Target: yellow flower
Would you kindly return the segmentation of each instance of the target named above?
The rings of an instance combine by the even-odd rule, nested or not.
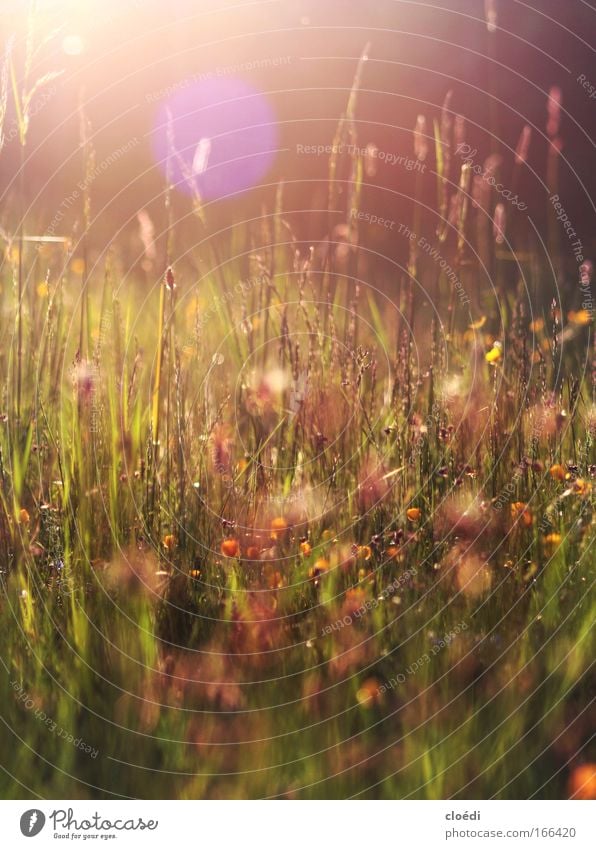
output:
[[[487,318],[483,315],[480,319],[474,322],[469,325],[469,328],[473,330],[480,329],[483,327],[486,322]]]
[[[310,543],[305,540],[300,543],[300,550],[302,555],[306,557],[309,556],[312,550]]]
[[[545,536],[544,541],[547,546],[554,549],[560,544],[562,538],[560,534],[555,532],[552,532]]]
[[[414,522],[418,522],[421,517],[421,512],[420,508],[415,507],[407,508],[406,515],[409,521]]]
[[[498,342],[494,342],[492,349],[485,354],[485,359],[487,363],[492,364],[496,363],[501,359],[502,355],[502,345]]]
[[[49,287],[47,281],[43,281],[37,284],[36,290],[38,297],[43,298],[48,297],[49,291]]]
[[[372,550],[371,550],[370,546],[358,546],[357,553],[359,558],[363,559],[367,561],[371,558],[372,554]]]

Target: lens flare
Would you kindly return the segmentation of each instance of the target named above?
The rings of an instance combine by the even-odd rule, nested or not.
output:
[[[272,108],[264,94],[241,79],[208,79],[189,84],[185,80],[161,105],[158,111],[152,136],[153,150],[160,167],[166,172],[169,160],[173,181],[177,188],[191,195],[196,188],[203,199],[217,199],[243,192],[257,184],[269,171],[274,161],[278,143],[277,122]]]

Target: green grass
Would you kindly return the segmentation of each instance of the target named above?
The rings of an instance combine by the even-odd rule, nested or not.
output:
[[[525,254],[518,283],[505,282],[514,254],[494,253],[496,295],[479,287],[479,269],[466,255],[470,209],[462,204],[457,226],[440,234],[439,250],[458,271],[471,303],[463,307],[446,276],[411,252],[407,271],[376,281],[358,279],[362,249],[322,242],[298,254],[279,189],[276,208],[257,222],[213,237],[206,210],[196,205],[206,244],[199,250],[177,242],[173,211],[169,206],[168,260],[173,263],[174,290],[154,268],[155,285],[121,272],[117,246],[95,267],[59,247],[12,241],[1,269],[0,367],[4,414],[0,432],[0,636],[3,797],[204,797],[557,798],[567,795],[571,771],[591,758],[594,544],[592,480],[596,459],[594,385],[588,366],[592,329],[569,285],[565,302],[551,312],[548,271]],[[347,162],[344,216],[362,196],[362,162]],[[335,141],[353,138],[359,73]],[[450,184],[441,158],[438,199],[467,185],[465,169]],[[329,198],[336,205],[345,163],[331,162]],[[525,286],[544,295],[528,304]],[[418,294],[412,277],[422,281],[429,297]]]

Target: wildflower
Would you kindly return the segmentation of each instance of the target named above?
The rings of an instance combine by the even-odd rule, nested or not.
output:
[[[329,566],[329,561],[324,558],[319,558],[315,563],[313,567],[309,571],[309,576],[313,579],[315,586],[318,586],[319,578],[328,570]]]
[[[568,786],[569,793],[569,797],[575,799],[588,800],[592,800],[596,799],[596,763],[587,763],[575,768],[570,775]]]
[[[42,281],[37,285],[36,290],[37,294],[39,298],[44,298],[48,297],[49,291],[49,287],[47,281]]]
[[[371,558],[372,554],[372,550],[371,550],[370,546],[366,545],[367,546],[357,546],[357,556],[361,559],[367,561]]]
[[[552,532],[545,536],[544,541],[547,546],[554,549],[560,544],[562,538],[560,534],[556,532]]]
[[[250,545],[246,550],[246,559],[251,560],[258,560],[261,552],[257,545]]]
[[[581,496],[585,496],[591,492],[591,484],[582,478],[578,478],[573,482],[572,487],[572,491],[576,494]]]
[[[549,473],[553,479],[560,481],[565,480],[565,471],[563,467],[559,464],[555,464],[550,468]]]
[[[81,275],[84,273],[85,265],[83,258],[75,258],[71,261],[70,268],[73,273],[77,275]]]
[[[544,328],[544,318],[538,318],[530,323],[529,328],[531,330],[534,332],[541,332]]]
[[[199,569],[194,569],[190,571],[190,576],[195,579],[199,579],[201,577],[201,573]]]
[[[421,508],[412,507],[407,509],[406,514],[409,521],[414,522],[418,522],[421,517]]]
[[[495,364],[501,359],[502,355],[502,347],[501,342],[495,341],[490,351],[485,354],[485,359],[487,363],[491,364]]]
[[[286,520],[282,517],[277,517],[272,520],[271,525],[271,539],[277,539],[282,536],[288,527]]]
[[[473,330],[480,329],[485,325],[487,318],[484,314],[481,318],[474,322],[469,325],[469,329]]]
[[[310,543],[306,540],[302,540],[300,543],[300,551],[303,556],[308,557],[311,553],[312,549]]]
[[[529,527],[532,525],[533,519],[531,511],[524,502],[513,502],[511,505],[511,515],[514,522],[519,521],[523,527]]]
[[[30,521],[30,517],[29,513],[25,508],[21,508],[19,512],[19,523],[24,525],[28,525]]]
[[[172,534],[165,535],[163,540],[163,544],[166,550],[170,551],[174,549],[176,545],[176,537]]]
[[[365,680],[356,693],[356,698],[359,704],[364,707],[372,707],[374,703],[378,701],[380,694],[379,683],[377,679],[373,678],[370,678]]]
[[[237,539],[233,538],[229,538],[222,541],[221,546],[221,553],[225,556],[231,558],[237,557],[239,550],[239,544]]]
[[[572,323],[580,326],[584,326],[590,324],[592,320],[591,313],[586,309],[581,309],[578,311],[570,311],[568,314],[568,320]]]

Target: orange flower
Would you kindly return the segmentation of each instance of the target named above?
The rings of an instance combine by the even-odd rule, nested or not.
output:
[[[583,479],[579,478],[573,482],[572,487],[574,493],[578,495],[583,496],[589,494],[591,490],[591,484]]]
[[[221,552],[225,557],[233,558],[237,556],[239,552],[239,543],[237,539],[233,538],[229,538],[222,541],[221,546]]]
[[[277,517],[272,520],[271,525],[271,535],[272,539],[277,539],[282,536],[288,527],[286,520],[282,517]]]
[[[167,534],[163,540],[163,544],[166,550],[170,551],[174,549],[176,545],[176,537],[172,534]]]
[[[357,550],[357,554],[360,559],[367,561],[371,558],[372,554],[372,550],[371,550],[370,546],[358,546]]]
[[[592,320],[591,314],[588,310],[584,309],[580,309],[579,311],[570,311],[568,314],[568,320],[572,323],[577,325],[584,326],[590,324]]]
[[[555,464],[550,468],[549,472],[552,478],[559,481],[563,481],[565,478],[565,471],[563,467],[559,464]]]
[[[421,517],[421,512],[420,508],[412,507],[407,509],[406,515],[409,521],[414,522],[418,522]]]
[[[576,767],[571,773],[568,784],[569,798],[585,800],[592,800],[596,799],[596,763],[589,763]]]
[[[308,557],[311,553],[312,549],[310,544],[307,540],[303,540],[300,544],[300,550],[302,555],[306,557]]]
[[[19,523],[25,525],[29,524],[30,520],[30,516],[28,512],[25,508],[21,508],[19,512]]]
[[[318,558],[313,567],[309,571],[309,575],[313,580],[316,586],[318,585],[319,579],[329,568],[329,561],[324,558]]]
[[[511,504],[511,515],[514,522],[519,521],[522,526],[527,527],[531,527],[533,520],[532,514],[526,503],[520,502],[515,502]]]
[[[547,546],[554,549],[560,544],[562,538],[560,534],[555,532],[552,532],[545,536],[544,541]]]
[[[246,558],[249,560],[258,560],[260,552],[259,548],[254,545],[250,545],[246,550]]]

